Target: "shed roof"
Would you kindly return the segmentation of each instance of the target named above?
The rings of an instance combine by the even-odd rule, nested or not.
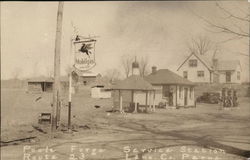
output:
[[[100,74],[97,73],[94,73],[90,71],[84,71],[74,70],[74,71],[78,76],[85,77],[96,77]]]
[[[96,79],[95,80],[95,81],[91,83],[91,87],[101,86],[105,86],[103,87],[108,89],[111,88],[111,83],[110,85],[109,80],[101,77]]]
[[[182,77],[171,71],[167,69],[160,69],[154,73],[152,73],[149,75],[145,77],[145,81],[146,80],[152,84],[173,84],[190,85],[195,85],[194,83]]]
[[[54,78],[53,77],[49,77],[42,76],[38,77],[30,78],[26,81],[31,82],[54,82]],[[61,76],[60,79],[61,82],[67,82],[68,81],[68,77],[66,76]]]
[[[121,81],[114,85],[113,85],[112,89],[119,90],[154,90],[153,86],[148,82],[141,77],[137,75],[133,75],[129,77],[124,80]]]
[[[39,76],[41,77],[36,77],[30,78],[29,77],[28,82],[54,82],[54,79],[50,77]]]

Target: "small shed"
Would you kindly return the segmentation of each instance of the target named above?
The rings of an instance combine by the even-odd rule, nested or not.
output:
[[[154,89],[151,84],[138,75],[133,75],[121,81],[116,84],[112,87],[113,92],[114,91],[113,95],[114,107],[119,107],[120,112],[124,111],[137,113],[138,112],[146,111],[146,113],[149,106],[151,109],[155,109],[154,98],[155,100],[155,94]]]
[[[74,70],[72,74],[74,75],[72,76],[76,78],[73,79],[79,84],[82,85],[87,86],[96,81],[97,78],[101,77],[101,75],[96,73],[94,73],[90,71],[84,71]]]
[[[29,93],[33,93],[48,92],[52,92],[53,90],[53,88],[54,78],[50,77],[34,77],[36,78],[31,78],[27,80],[28,86],[27,90]],[[67,77],[62,77],[64,76],[60,77],[61,87],[62,90],[67,90],[68,86],[68,81]]]
[[[94,98],[111,98],[111,84],[103,79],[99,78],[95,81],[95,82],[91,84],[91,97]]]
[[[54,82],[53,78],[41,77],[38,77],[34,78],[28,79],[28,92],[49,92],[53,90],[53,82]]]

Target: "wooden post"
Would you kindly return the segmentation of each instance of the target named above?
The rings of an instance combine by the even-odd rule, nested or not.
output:
[[[152,110],[151,102],[152,96],[151,95],[151,91],[149,91],[149,107],[151,112]]]
[[[137,101],[136,97],[134,98],[133,99],[133,100],[135,104],[135,108],[133,112],[133,113],[137,113],[137,109],[138,105],[137,107]]]
[[[120,108],[120,112],[124,111],[123,110],[123,105],[122,107],[123,103],[122,100],[123,102],[121,92],[119,89],[119,100]]]
[[[134,90],[132,90],[131,93],[131,101],[133,104],[134,100]]]
[[[68,105],[69,108],[68,109],[68,129],[72,128],[71,127],[71,103],[72,99],[71,101],[72,97],[72,73],[70,70],[69,77],[69,98],[68,102],[69,100]]]
[[[155,113],[155,92],[154,90],[153,101],[153,110]]]
[[[135,109],[133,113],[137,113],[137,107],[138,109],[137,102],[138,101],[135,101]]]
[[[177,107],[177,97],[178,99],[177,95],[178,97],[177,90],[177,84],[176,86],[176,102],[175,106]]]
[[[53,97],[52,116],[52,123],[51,130],[53,133],[56,129],[58,124],[56,123],[60,120],[57,118],[61,116],[57,115],[60,114],[60,102],[59,104],[60,98],[60,56],[61,38],[62,23],[63,13],[63,2],[60,1],[58,5],[57,20],[56,37],[55,42],[55,46],[54,65],[54,76],[53,93]]]
[[[148,91],[146,91],[146,97],[145,110],[147,113],[148,103]]]
[[[45,86],[46,82],[43,82],[43,88],[44,90],[42,91],[46,92],[46,84]]]
[[[249,68],[249,74],[248,79],[249,77],[248,81],[250,81],[250,57],[247,58],[249,58],[249,63],[248,68],[249,66],[248,70]],[[248,44],[249,56],[250,56],[250,38],[248,38],[249,40]],[[248,14],[250,10],[250,7],[248,4],[248,11],[249,9]],[[248,27],[249,28],[249,32],[247,33],[250,33],[250,23]],[[249,18],[249,22],[250,20],[250,16],[248,16]],[[242,79],[242,76],[240,76],[240,79]]]
[[[68,97],[69,95],[68,100],[68,130],[70,130],[71,126],[71,114],[72,98],[72,76],[73,70],[71,70],[71,67],[70,70],[68,74],[69,74],[69,93]],[[73,35],[72,38],[70,40],[70,67],[73,66],[74,64],[74,56],[72,56],[72,54],[74,55],[74,53],[72,49],[73,42],[74,40]]]

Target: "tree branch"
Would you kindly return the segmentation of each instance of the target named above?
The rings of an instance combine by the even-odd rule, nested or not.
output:
[[[218,5],[220,4],[216,2],[216,6],[220,9],[225,13],[228,14],[229,17],[227,18],[232,18],[237,19],[243,21],[250,22],[250,20],[249,19],[236,16],[224,8],[220,5]]]

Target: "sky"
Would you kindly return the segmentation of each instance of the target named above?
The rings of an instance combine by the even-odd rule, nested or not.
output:
[[[166,2],[168,1],[156,2],[149,1],[141,2],[101,2],[97,2],[64,2],[61,55],[61,74],[64,75],[66,70],[70,63],[70,40],[74,32],[72,25],[77,28],[79,34],[83,36],[98,36],[96,44],[95,54],[97,66],[91,71],[98,73],[103,73],[110,69],[120,69],[122,74],[121,57],[124,55],[135,55],[138,57],[148,57],[150,67],[154,65],[158,68],[167,68],[175,72],[178,67],[186,58],[190,54],[187,49],[187,44],[192,38],[200,36],[208,36],[214,43],[219,44],[220,57],[223,59],[236,59],[240,60],[243,72],[243,81],[248,81],[249,57],[234,53],[239,52],[248,54],[248,39],[233,40],[223,43],[221,43],[231,37],[224,34],[211,32],[208,26],[199,16],[205,17],[206,19],[223,24],[225,19],[218,8],[213,1],[204,2],[200,1],[186,2],[180,1]],[[54,60],[55,41],[57,10],[58,2],[1,2],[1,79],[7,79],[11,78],[16,74],[21,78],[25,78],[43,75],[46,75],[53,70]],[[224,7],[234,12],[238,15],[243,15],[247,9],[248,2],[226,1],[219,3]]]

